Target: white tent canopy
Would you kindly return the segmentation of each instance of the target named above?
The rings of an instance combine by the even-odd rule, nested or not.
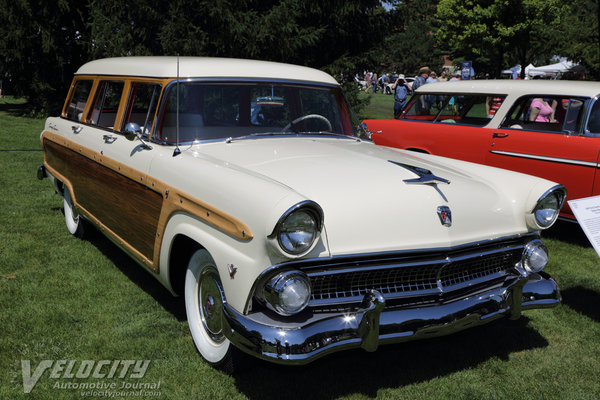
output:
[[[572,62],[567,60],[563,60],[563,61],[553,64],[537,67],[530,64],[526,69],[526,74],[528,77],[541,76],[555,76],[569,71],[572,67],[577,65]]]

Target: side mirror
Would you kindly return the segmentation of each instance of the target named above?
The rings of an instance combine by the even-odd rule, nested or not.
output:
[[[359,138],[368,140],[372,140],[371,136],[373,132],[368,130],[367,124],[363,122],[357,126],[358,134]]]
[[[142,129],[138,124],[133,122],[129,122],[126,126],[124,130],[124,134],[125,138],[131,141],[135,140],[136,138],[140,140],[144,149],[150,150],[153,148],[149,144],[145,142],[142,136]]]
[[[132,122],[129,122],[126,126],[124,130],[124,136],[130,141],[132,141],[138,138],[141,140],[141,135],[142,131],[140,126],[136,123]]]

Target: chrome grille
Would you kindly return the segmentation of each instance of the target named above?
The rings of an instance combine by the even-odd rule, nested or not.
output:
[[[423,296],[435,294],[441,294],[470,285],[501,277],[511,273],[521,257],[522,246],[511,247],[480,253],[430,258],[426,260],[411,259],[398,263],[375,263],[375,265],[364,265],[357,266],[347,265],[320,271],[306,271],[311,281],[312,289],[311,305],[358,301],[372,289],[377,290],[387,298],[396,298],[410,296]]]

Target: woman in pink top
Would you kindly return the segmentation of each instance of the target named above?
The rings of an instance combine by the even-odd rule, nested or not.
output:
[[[529,120],[537,122],[554,122],[554,110],[546,101],[541,98],[534,98],[530,106],[530,113]]]

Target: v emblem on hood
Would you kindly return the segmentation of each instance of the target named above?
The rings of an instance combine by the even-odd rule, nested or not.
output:
[[[418,178],[410,179],[406,179],[402,181],[408,184],[434,184],[439,182],[442,183],[450,184],[449,180],[436,176],[430,171],[426,169],[397,162],[389,160],[387,160],[391,163],[402,167],[410,171],[418,176]]]

